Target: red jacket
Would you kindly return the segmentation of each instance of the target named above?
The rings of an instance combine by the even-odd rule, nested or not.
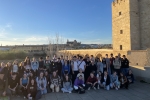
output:
[[[96,77],[94,76],[92,79],[91,76],[89,76],[87,80],[87,84],[88,82],[93,83],[94,83],[98,81]]]

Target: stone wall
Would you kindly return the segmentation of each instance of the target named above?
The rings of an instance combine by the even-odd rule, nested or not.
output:
[[[120,50],[120,45],[122,45],[122,49],[125,50],[131,50],[131,46],[130,31],[130,17],[129,13],[130,15],[129,10],[130,10],[129,7],[129,0],[115,0],[112,4],[112,33],[113,45],[113,49],[116,50]],[[123,33],[121,35],[120,32],[122,29]],[[120,15],[119,16],[119,11],[122,14]]]
[[[139,0],[140,14],[140,28],[141,32],[140,30],[141,34],[141,42],[142,48],[140,49],[145,49],[150,48],[150,0]]]

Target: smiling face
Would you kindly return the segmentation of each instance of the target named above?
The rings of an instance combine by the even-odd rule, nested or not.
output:
[[[3,68],[5,67],[5,63],[3,61],[1,64],[2,69]]]

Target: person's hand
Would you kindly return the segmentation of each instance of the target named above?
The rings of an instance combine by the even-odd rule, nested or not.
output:
[[[15,92],[15,89],[15,88],[11,90]]]
[[[1,94],[4,96],[6,96],[6,91],[5,91]]]

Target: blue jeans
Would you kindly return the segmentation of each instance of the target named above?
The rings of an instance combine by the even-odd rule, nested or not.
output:
[[[129,68],[121,68],[121,72],[125,75],[127,75],[127,74],[129,70]]]

